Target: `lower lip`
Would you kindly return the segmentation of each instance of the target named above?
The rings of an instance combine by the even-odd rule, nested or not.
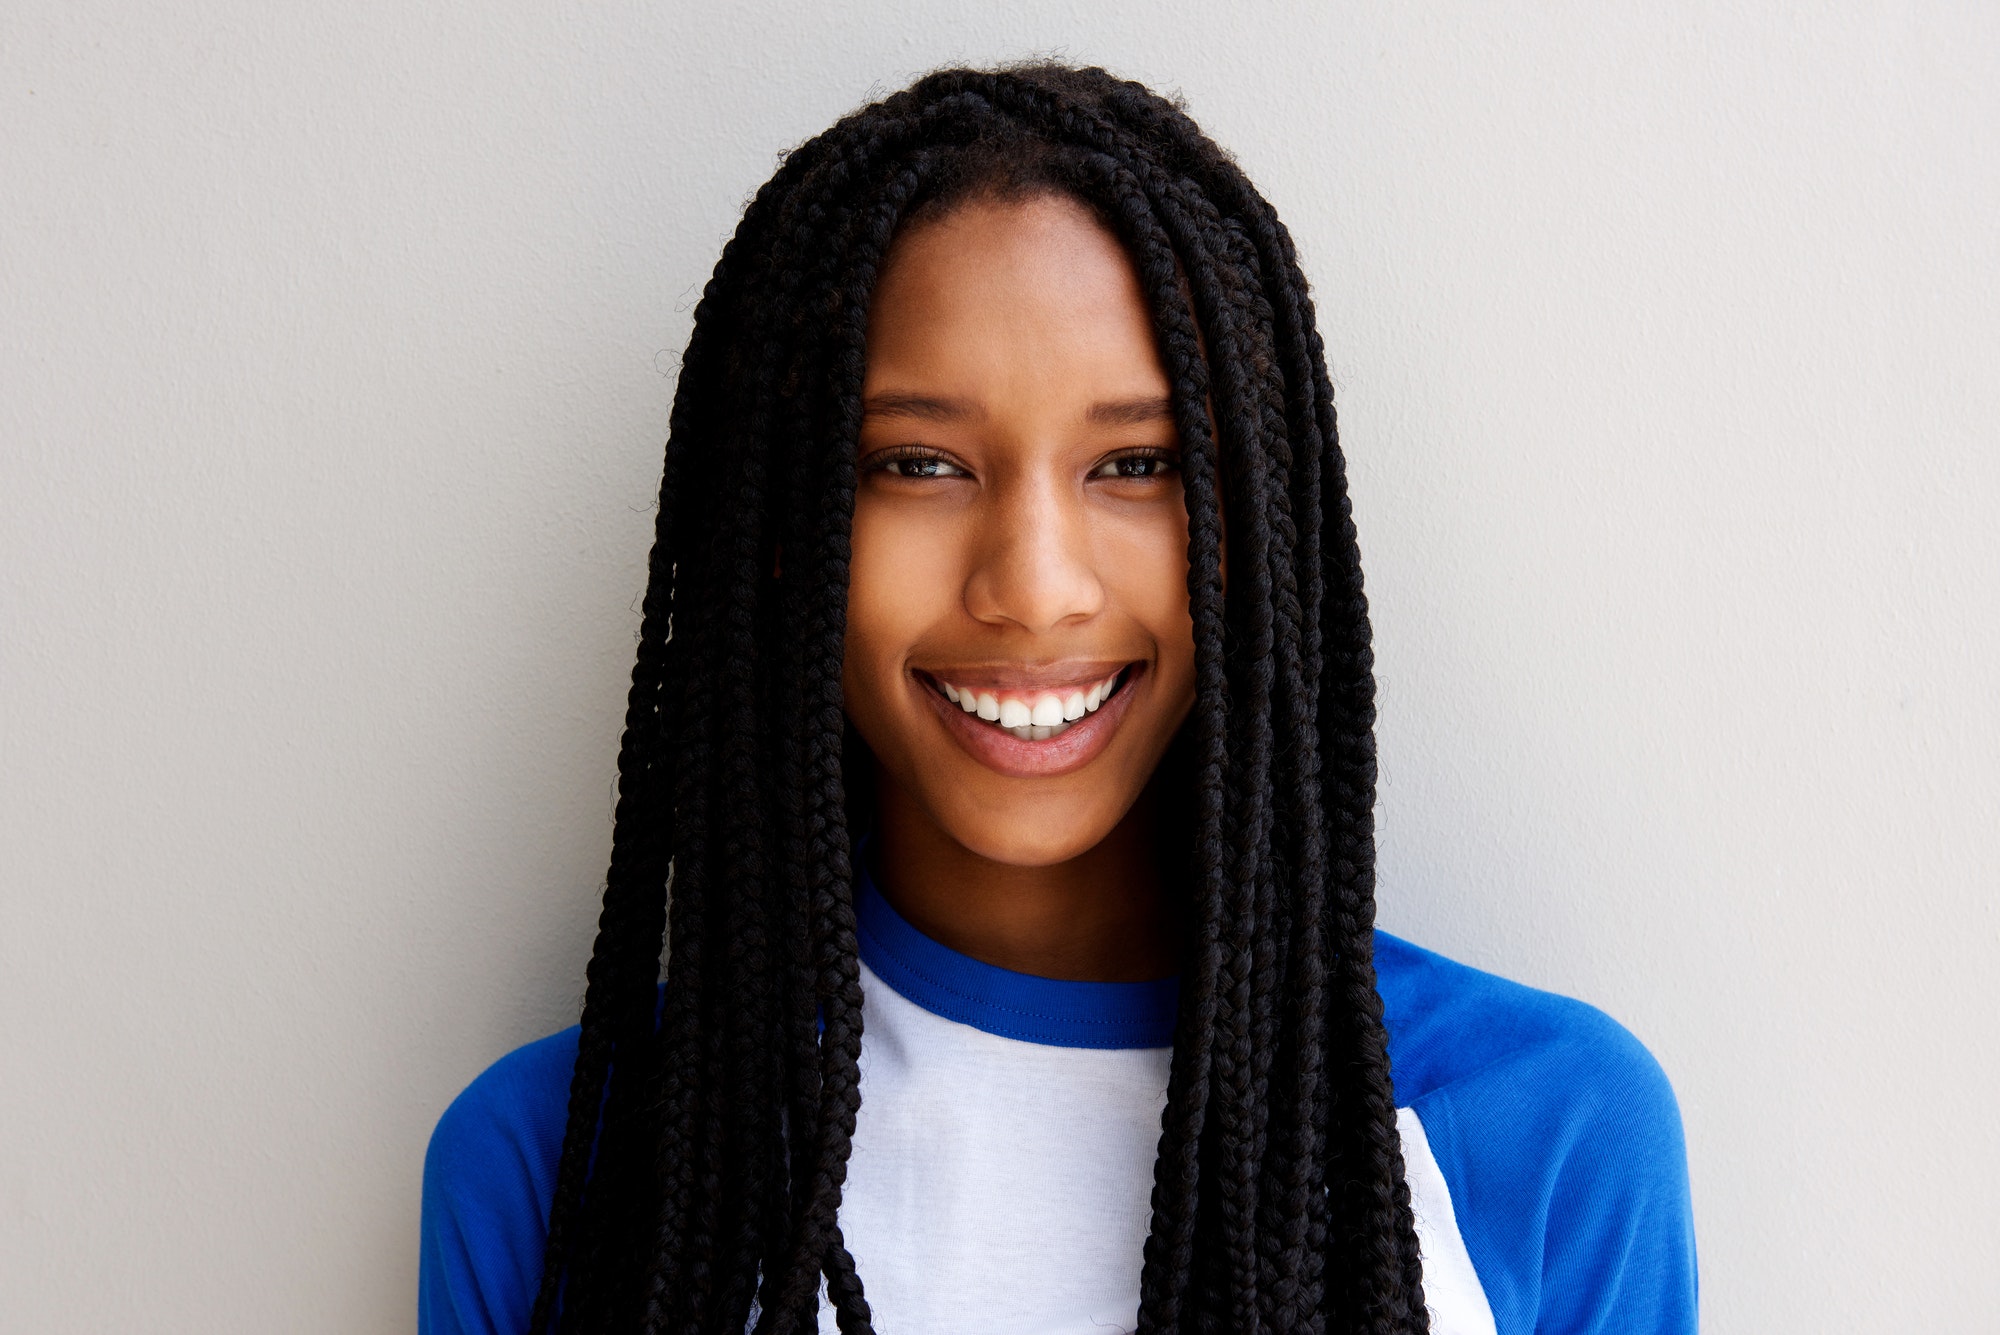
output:
[[[1092,762],[1108,745],[1144,674],[1144,663],[1135,663],[1125,671],[1125,679],[1111,698],[1055,736],[1039,741],[1023,740],[967,712],[920,679],[912,678],[918,690],[927,698],[960,745],[982,764],[1006,776],[1024,778],[1054,777],[1074,772]]]

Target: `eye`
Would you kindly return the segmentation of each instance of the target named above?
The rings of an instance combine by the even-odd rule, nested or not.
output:
[[[903,446],[879,452],[866,460],[862,466],[863,472],[881,472],[891,477],[916,480],[938,478],[971,476],[968,472],[941,451],[919,446]]]
[[[1149,480],[1163,477],[1177,470],[1177,457],[1172,451],[1161,449],[1150,449],[1125,453],[1103,461],[1091,472],[1090,477],[1120,480]]]

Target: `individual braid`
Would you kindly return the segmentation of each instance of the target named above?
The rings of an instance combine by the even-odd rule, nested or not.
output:
[[[865,1289],[838,1223],[857,1115],[862,1016],[852,882],[862,747],[841,712],[841,667],[867,313],[877,274],[902,228],[973,198],[1065,193],[1094,210],[1131,254],[1154,324],[1182,442],[1197,703],[1163,764],[1188,815],[1173,865],[1191,929],[1140,1284],[1142,1332],[1412,1332],[1427,1326],[1373,962],[1374,704],[1369,624],[1322,346],[1289,234],[1235,166],[1175,105],[1099,71],[1040,64],[998,71],[947,70],[851,115],[792,153],[753,201],[702,296],[676,396],[620,767],[620,797],[533,1331],[796,1334],[814,1329],[822,1285],[845,1335],[871,1329]]]

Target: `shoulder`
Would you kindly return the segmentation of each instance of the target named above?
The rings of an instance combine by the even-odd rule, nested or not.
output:
[[[552,1147],[558,1153],[565,1125],[569,1084],[577,1052],[579,1029],[575,1026],[523,1046],[498,1059],[470,1083],[445,1110],[432,1135],[426,1157],[426,1185],[451,1190],[475,1189],[489,1178],[495,1154],[528,1151],[531,1159],[540,1160],[541,1150]]]
[[[1661,1066],[1635,1036],[1604,1012],[1579,1000],[1532,988],[1457,962],[1378,931],[1376,964],[1398,1102],[1407,1106],[1437,1091],[1468,1084],[1549,1106],[1540,1110],[1521,1105],[1519,1114],[1610,1115],[1640,1122],[1678,1115],[1671,1087]]]
[[[525,1329],[539,1279],[547,1217],[565,1127],[570,1078],[580,1032],[574,1027],[510,1052],[487,1068],[445,1109],[430,1139],[424,1167],[419,1307],[422,1335],[517,1335]]]
[[[1460,1232],[1501,1331],[1691,1331],[1694,1327],[1695,1267],[1685,1148],[1677,1100],[1663,1068],[1637,1038],[1611,1017],[1582,1001],[1523,986],[1378,932],[1377,961],[1397,1102],[1413,1111],[1451,1194]]]

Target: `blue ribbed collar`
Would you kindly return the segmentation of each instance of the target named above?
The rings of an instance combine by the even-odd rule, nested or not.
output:
[[[1137,982],[1101,982],[1052,979],[1010,971],[966,956],[926,936],[900,916],[874,884],[863,851],[857,858],[856,912],[860,958],[874,974],[903,997],[934,1014],[1003,1037],[1052,1046],[1095,1049],[1165,1048],[1173,1044],[1178,990],[1177,978]]]

